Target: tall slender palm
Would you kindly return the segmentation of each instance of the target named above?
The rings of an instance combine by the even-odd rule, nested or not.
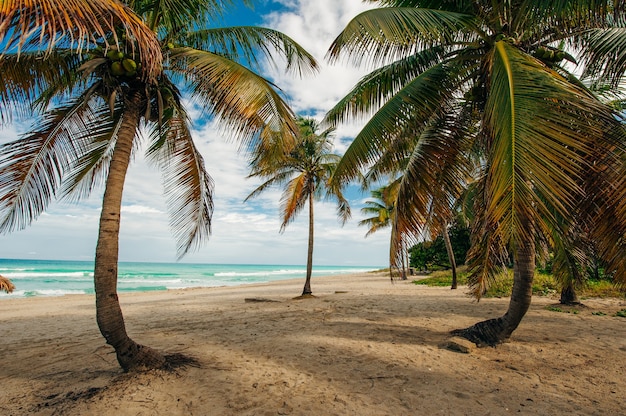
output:
[[[135,342],[127,335],[117,295],[118,244],[122,195],[127,169],[133,154],[143,137],[148,138],[147,156],[162,172],[172,231],[176,237],[179,257],[196,248],[209,237],[211,225],[213,183],[205,169],[203,160],[194,143],[189,120],[182,102],[180,85],[205,107],[206,115],[217,117],[237,139],[259,152],[268,147],[292,146],[296,129],[291,111],[270,82],[256,72],[261,68],[261,60],[279,54],[284,57],[289,67],[302,72],[316,68],[315,60],[296,43],[284,34],[270,29],[251,27],[215,28],[210,25],[230,1],[210,2],[194,0],[181,0],[174,3],[131,0],[129,4],[159,39],[165,60],[163,70],[156,76],[148,76],[137,52],[139,41],[122,26],[109,33],[84,56],[58,49],[52,50],[46,60],[38,63],[36,52],[22,51],[20,59],[33,68],[60,62],[66,75],[61,82],[36,85],[37,100],[44,109],[51,105],[39,127],[23,138],[0,147],[0,230],[6,232],[24,227],[40,214],[54,195],[80,199],[103,182],[105,186],[96,251],[94,275],[98,325],[107,342],[114,347],[119,363],[124,370],[158,367],[167,364],[166,358],[160,353]],[[124,40],[111,46],[111,38]]]
[[[329,56],[333,61],[346,54],[359,64],[365,62],[377,68],[362,79],[327,115],[326,120],[333,125],[354,116],[373,114],[342,158],[335,177],[340,184],[353,178],[362,168],[377,162],[390,149],[410,136],[418,138],[398,195],[397,208],[407,234],[422,231],[431,212],[440,219],[450,218],[451,201],[458,199],[467,177],[463,167],[475,148],[483,156],[474,204],[473,247],[470,253],[471,282],[474,295],[481,296],[509,250],[514,258],[514,287],[507,313],[457,332],[479,344],[493,345],[511,336],[530,306],[537,242],[548,240],[552,229],[564,234],[568,225],[578,220],[593,222],[603,256],[622,279],[626,278],[626,258],[622,236],[626,226],[626,182],[623,177],[623,132],[616,115],[577,79],[564,63],[576,64],[575,52],[588,73],[618,80],[621,74],[605,65],[614,50],[602,49],[597,37],[624,17],[624,4],[611,1],[458,1],[382,0],[380,8],[364,12],[352,20],[330,46]]]
[[[307,264],[306,279],[302,295],[312,295],[311,283],[314,241],[314,201],[320,198],[324,192],[326,198],[336,199],[338,216],[344,223],[350,217],[350,210],[348,202],[344,197],[340,188],[330,187],[329,182],[340,159],[338,155],[331,153],[332,147],[331,137],[334,130],[332,128],[319,132],[318,122],[311,118],[298,117],[299,133],[295,145],[292,150],[285,154],[274,155],[270,158],[256,158],[252,163],[250,177],[258,177],[266,180],[247,197],[246,201],[256,196],[273,185],[284,186],[281,202],[281,210],[282,222],[280,232],[284,231],[287,225],[295,219],[297,214],[308,205],[309,210]]]
[[[406,170],[411,166],[418,164],[438,163],[441,157],[436,157],[441,150],[434,147],[433,142],[429,142],[428,134],[415,134],[412,128],[407,136],[396,140],[381,154],[379,159],[370,167],[366,176],[370,180],[375,180],[383,176],[398,177],[393,183],[393,193],[389,193],[389,197],[393,197],[393,205],[400,207],[397,198],[404,198],[401,189],[407,190],[406,184],[402,189],[402,184],[409,180],[421,184],[422,199],[419,203],[421,207],[419,215],[422,220],[422,226],[413,229],[411,223],[402,216],[407,213],[401,209],[394,209],[393,230],[391,237],[391,251],[390,256],[391,262],[404,263],[403,255],[406,251],[407,241],[416,243],[423,238],[442,236],[452,271],[452,282],[451,289],[457,289],[457,282],[456,263],[449,234],[449,225],[453,216],[457,217],[457,200],[462,190],[463,181],[458,180],[452,188],[453,192],[447,195],[444,188],[436,192],[430,189],[425,193],[424,183],[437,183],[438,179],[420,178],[411,177],[416,173]],[[456,169],[468,176],[472,165],[463,161]],[[469,142],[466,137],[455,137],[455,141],[460,144]],[[409,217],[415,213],[408,212]],[[408,180],[404,175],[409,175]],[[438,174],[444,179],[444,175]]]
[[[366,237],[384,228],[393,228],[389,239],[394,240],[396,233],[392,231],[395,224],[394,216],[395,214],[395,201],[397,194],[397,187],[398,181],[395,181],[388,185],[377,189],[370,190],[372,199],[365,202],[365,206],[361,210],[362,213],[371,216],[360,221],[358,226],[366,226],[369,228],[365,236]],[[405,242],[400,242],[401,258],[401,275],[403,280],[407,280],[407,262],[408,252]],[[390,268],[391,278],[393,279],[392,271],[394,267],[394,263],[390,261]],[[390,259],[394,258],[394,254],[390,252]],[[390,251],[395,245],[390,243]]]

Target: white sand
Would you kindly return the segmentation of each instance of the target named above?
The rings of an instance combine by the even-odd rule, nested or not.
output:
[[[0,415],[84,415],[501,415],[518,413],[532,415],[617,415],[626,413],[626,318],[612,316],[626,306],[624,299],[585,300],[586,307],[577,314],[551,311],[545,307],[556,303],[556,299],[535,297],[530,310],[510,342],[495,348],[474,349],[468,355],[442,348],[451,331],[504,313],[509,299],[483,299],[479,304],[465,295],[466,289],[428,288],[405,282],[390,283],[386,275],[365,274],[312,279],[315,299],[293,300],[300,292],[304,281],[286,281],[260,285],[129,294],[120,295],[129,334],[134,340],[169,353],[180,352],[197,357],[202,368],[192,367],[172,373],[157,371],[141,374],[123,374],[114,356],[97,329],[93,296],[75,295],[61,297],[0,300]],[[245,302],[245,298],[269,298],[280,302]]]

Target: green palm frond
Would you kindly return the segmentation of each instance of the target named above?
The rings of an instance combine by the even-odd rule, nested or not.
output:
[[[609,112],[597,100],[539,64],[532,58],[503,42],[496,44],[492,65],[491,93],[485,108],[485,125],[490,132],[493,140],[489,150],[491,163],[487,185],[487,221],[497,226],[503,241],[516,241],[528,232],[522,225],[522,219],[531,219],[542,230],[558,227],[558,223],[552,214],[553,209],[566,219],[583,195],[580,185],[582,178],[587,168],[584,156],[591,153],[592,143],[604,141],[602,125],[609,126],[612,122]],[[594,118],[595,126],[588,122],[590,116]]]
[[[375,200],[367,200],[364,207],[361,208],[361,213],[370,216],[358,222],[358,226],[367,226],[368,230],[364,237],[366,237],[382,229],[390,226],[394,208],[393,205],[389,205],[385,200],[385,187],[371,191],[371,196]]]
[[[245,145],[256,146],[255,139],[264,145],[277,139],[289,147],[293,142],[293,136],[297,130],[292,111],[276,91],[272,83],[242,65],[217,54],[189,48],[178,48],[171,53],[172,69],[184,75],[196,99],[205,106],[207,112],[217,116],[224,127],[235,137],[241,138]]]
[[[579,46],[581,49],[581,57],[584,65],[583,77],[597,78],[614,86],[618,86],[626,70],[626,28],[622,27],[615,27],[606,29],[589,29],[583,36]]]
[[[352,19],[341,33],[333,42],[328,52],[328,57],[331,62],[337,60],[340,54],[345,54],[349,57],[358,65],[363,64],[364,60],[368,58],[370,65],[375,65],[406,57],[414,54],[418,50],[431,47],[446,42],[453,42],[461,30],[474,27],[474,20],[471,16],[458,13],[439,10],[407,7],[383,8],[365,11]]]
[[[443,60],[442,48],[432,48],[394,62],[372,71],[361,79],[350,92],[335,105],[325,116],[325,122],[331,125],[335,125],[350,119],[365,118],[373,111],[381,107],[387,99],[395,94],[423,71]]]
[[[413,132],[412,149],[401,164],[403,168],[397,181],[394,223],[394,229],[396,238],[392,240],[392,252],[401,255],[403,243],[417,243],[425,234],[438,235],[445,231],[454,216],[456,203],[466,186],[471,166],[466,156],[473,143],[474,136],[467,131],[467,126],[461,123],[463,118],[457,114],[457,110],[452,110],[447,114],[434,114],[425,129]],[[392,262],[400,261],[401,259],[393,257]]]
[[[438,112],[443,104],[452,98],[450,91],[453,91],[453,85],[459,82],[455,73],[451,73],[446,65],[441,64],[432,67],[415,78],[385,103],[362,129],[345,153],[339,165],[334,180],[342,182],[350,180],[357,176],[361,169],[379,158],[389,146],[389,143],[399,137],[403,137],[408,124],[417,126],[425,124],[433,114]]]
[[[227,10],[240,3],[244,3],[248,7],[252,7],[252,0],[246,0],[239,1],[231,0],[161,0],[157,1],[151,0],[131,0],[126,3],[140,16],[141,16],[151,29],[156,30],[161,29],[171,35],[192,31],[198,28],[219,22],[224,16]]]
[[[582,288],[586,279],[585,270],[590,264],[587,253],[591,253],[591,248],[588,241],[578,238],[571,238],[565,239],[558,232],[554,237],[554,257],[552,267],[552,274],[559,283],[561,287],[571,286],[578,289]]]
[[[624,237],[626,233],[626,151],[621,143],[626,143],[626,132],[622,123],[614,132],[619,142],[608,149],[598,148],[596,169],[589,171],[585,178],[585,186],[589,195],[587,199],[583,201],[581,209],[591,217],[590,223],[594,225],[590,229],[591,238],[601,258],[606,265],[607,272],[614,275],[616,282],[624,288],[626,287],[626,241]]]
[[[262,177],[264,178],[271,177],[260,185],[244,199],[244,203],[257,196],[264,191],[273,186],[280,186],[288,184],[295,172],[291,169],[275,169],[271,167],[267,167],[261,170],[253,168],[252,172],[247,178],[256,177]]]
[[[311,75],[319,69],[316,59],[289,37],[281,32],[268,28],[249,26],[241,26],[237,27],[213,28],[197,31],[189,34],[182,42],[187,45],[197,49],[206,50],[226,57],[237,62],[241,62],[257,71],[262,70],[262,62],[260,58],[276,66],[276,57],[286,61],[286,70],[295,72],[299,75]]]

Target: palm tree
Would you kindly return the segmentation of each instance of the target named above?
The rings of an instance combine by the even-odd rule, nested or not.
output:
[[[367,200],[364,207],[360,209],[362,213],[371,216],[360,221],[358,226],[366,226],[369,228],[365,236],[366,237],[384,228],[391,227],[395,224],[394,216],[395,212],[394,207],[396,194],[397,180],[388,185],[377,189],[370,190],[373,200]],[[402,249],[401,260],[402,280],[407,280],[407,276],[406,267],[408,254],[406,244],[401,243],[401,251]],[[394,266],[390,260],[390,272],[392,280],[393,276],[392,270]],[[392,241],[397,234],[392,231],[390,238]],[[394,243],[390,243],[390,249],[394,247]],[[390,259],[394,258],[394,254],[390,253]]]
[[[457,279],[456,262],[449,234],[449,224],[452,220],[452,216],[458,217],[457,203],[453,198],[459,198],[461,190],[460,186],[463,181],[459,181],[454,187],[454,194],[446,197],[444,193],[440,193],[440,198],[436,199],[431,195],[431,201],[422,200],[421,203],[424,208],[419,214],[423,219],[422,226],[417,230],[411,229],[408,222],[401,216],[405,213],[401,210],[394,210],[393,225],[393,231],[391,237],[391,251],[390,255],[391,263],[401,262],[404,271],[404,258],[406,252],[407,240],[416,243],[425,236],[435,237],[440,234],[444,242],[452,273],[452,280],[451,289],[457,289]],[[381,154],[379,159],[370,167],[366,176],[368,181],[377,180],[381,177],[386,176],[398,177],[392,183],[393,187],[387,198],[394,199],[391,203],[395,208],[401,185],[405,180],[404,175],[412,175],[416,173],[407,171],[407,167],[419,163],[433,163],[427,160],[433,155],[428,152],[434,150],[424,137],[409,130],[407,137],[396,140]],[[460,167],[469,177],[470,164],[463,163]],[[424,183],[423,178],[417,181]],[[464,141],[459,137],[459,142]]]
[[[257,158],[252,161],[250,177],[257,177],[266,180],[247,197],[246,201],[256,196],[273,185],[284,186],[281,202],[281,212],[282,222],[280,232],[284,231],[287,225],[293,221],[298,213],[307,205],[309,210],[307,264],[306,278],[302,296],[312,295],[311,282],[314,241],[314,201],[320,198],[323,192],[327,198],[333,198],[337,200],[337,212],[343,223],[350,217],[350,210],[348,202],[344,197],[341,189],[329,186],[329,181],[340,159],[338,155],[331,153],[332,147],[331,137],[334,130],[332,128],[319,132],[318,122],[311,118],[298,117],[299,134],[292,150],[282,155],[274,155],[270,158]]]
[[[96,251],[94,276],[98,325],[107,343],[114,347],[119,363],[124,370],[160,367],[169,363],[161,353],[136,343],[127,335],[117,293],[118,243],[123,186],[130,161],[142,138],[148,138],[147,156],[162,172],[172,230],[177,240],[179,258],[197,247],[209,237],[211,227],[213,182],[205,169],[202,157],[193,143],[190,122],[182,102],[181,88],[191,93],[206,109],[206,114],[219,120],[245,145],[259,152],[268,147],[292,146],[296,129],[292,112],[269,81],[258,74],[261,59],[281,54],[291,68],[301,72],[316,68],[315,60],[296,43],[284,34],[270,29],[251,27],[213,28],[211,23],[229,2],[210,3],[194,0],[182,0],[173,7],[167,2],[135,1],[129,3],[153,33],[158,35],[161,51],[165,58],[163,70],[156,76],[150,76],[136,52],[139,48],[136,39],[121,26],[90,48],[86,57],[55,48],[44,61],[37,61],[37,54],[23,51],[20,59],[34,69],[62,61],[63,82],[36,84],[37,100],[43,108],[52,107],[44,116],[41,126],[24,137],[0,147],[0,230],[5,232],[25,227],[44,210],[52,197],[57,195],[78,199],[85,196],[103,182],[105,186]],[[122,39],[118,46],[111,44],[113,39]]]
[[[514,260],[514,288],[506,314],[456,332],[479,344],[494,345],[510,337],[529,308],[537,247],[550,238],[551,229],[565,234],[568,225],[578,221],[592,222],[602,255],[623,280],[626,276],[626,258],[622,236],[626,226],[626,182],[623,177],[623,133],[617,116],[580,82],[570,68],[579,61],[587,73],[615,80],[623,74],[606,65],[615,49],[600,48],[599,36],[624,17],[624,4],[607,1],[456,1],[382,0],[379,7],[356,16],[333,42],[328,53],[332,61],[346,54],[356,62],[376,66],[325,117],[332,126],[354,116],[373,114],[344,155],[334,178],[339,183],[345,183],[411,136],[415,139],[396,205],[403,232],[418,234],[433,215],[441,221],[451,218],[452,207],[466,185],[467,163],[473,153],[482,155],[474,202],[473,245],[469,258],[471,291],[479,298],[511,252]]]

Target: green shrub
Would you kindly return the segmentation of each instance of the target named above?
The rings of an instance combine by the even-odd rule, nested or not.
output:
[[[580,298],[598,297],[602,298],[611,297],[617,297],[626,298],[626,293],[618,289],[612,282],[605,279],[599,280],[588,280],[585,287],[577,291]],[[532,288],[533,295],[546,296],[558,295],[560,292],[560,287],[554,276],[538,269],[535,273]],[[511,269],[507,273],[503,273],[496,277],[495,281],[490,286],[484,297],[507,297],[511,295],[513,280],[513,273]],[[431,286],[451,286],[452,277],[450,269],[432,273],[428,278],[413,281],[412,283]],[[457,269],[457,280],[459,286],[467,284],[467,278],[468,274],[466,265]]]

